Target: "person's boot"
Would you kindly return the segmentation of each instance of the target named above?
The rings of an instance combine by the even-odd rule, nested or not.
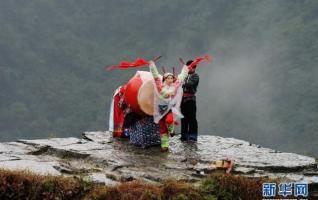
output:
[[[187,134],[183,133],[181,133],[181,135],[180,140],[184,142],[184,141],[188,141],[188,137]]]
[[[167,125],[168,133],[171,137],[175,136],[174,126],[172,122],[171,124],[169,124]]]
[[[169,138],[167,134],[164,134],[160,136],[161,138],[161,152],[167,152],[169,149]]]
[[[198,134],[196,133],[189,133],[189,141],[192,142],[197,142],[197,138]]]

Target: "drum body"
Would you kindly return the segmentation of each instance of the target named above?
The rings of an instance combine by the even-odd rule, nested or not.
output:
[[[152,116],[154,111],[154,85],[153,78],[150,72],[142,71],[137,71],[135,75],[130,79],[126,85],[126,89],[125,91],[124,98],[125,102],[129,105],[132,110],[132,111],[144,116],[147,115]]]

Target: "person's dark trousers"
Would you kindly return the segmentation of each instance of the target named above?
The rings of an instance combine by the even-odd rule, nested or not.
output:
[[[190,100],[184,101],[184,99],[181,103],[181,111],[184,116],[185,117],[181,119],[181,140],[186,141],[190,140],[193,141],[197,141],[198,129],[198,125],[196,117],[196,101],[194,100]]]

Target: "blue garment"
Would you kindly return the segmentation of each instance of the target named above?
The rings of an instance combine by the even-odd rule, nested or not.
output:
[[[144,147],[159,145],[161,144],[159,129],[159,124],[154,123],[153,117],[145,117],[137,121],[130,129],[130,141],[132,144]]]

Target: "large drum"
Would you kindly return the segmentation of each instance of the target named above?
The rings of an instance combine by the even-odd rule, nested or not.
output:
[[[150,72],[142,71],[137,71],[133,78],[130,79],[126,85],[125,96],[124,94],[124,99],[128,105],[130,105],[132,111],[137,113],[141,115],[148,115],[152,116],[154,111],[153,104],[154,106],[154,87],[153,78]]]

